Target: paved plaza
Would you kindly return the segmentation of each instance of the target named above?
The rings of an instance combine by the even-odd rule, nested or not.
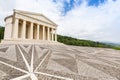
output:
[[[111,49],[100,48],[84,47],[73,46],[61,45],[37,45],[20,45],[22,44],[15,45],[5,44],[1,44],[0,47],[0,80],[120,80],[120,51],[115,50]]]

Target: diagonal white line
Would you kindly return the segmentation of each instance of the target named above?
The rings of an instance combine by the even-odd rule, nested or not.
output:
[[[31,72],[33,72],[33,66],[34,54],[34,47],[36,46],[33,45],[32,53],[31,60]]]
[[[50,53],[50,51],[49,51],[44,58],[37,67],[34,72],[38,71],[37,70],[41,65]]]
[[[26,71],[21,69],[11,65],[4,62],[0,61],[0,63],[8,66],[15,69],[25,73],[29,73]]]
[[[12,79],[9,80],[24,80],[22,79],[26,78],[30,76],[30,74],[27,74],[22,76]]]
[[[25,63],[27,68],[28,68],[29,72],[31,71],[30,68],[30,66],[27,61],[24,55],[19,47],[20,46],[17,46],[20,52]]]
[[[68,80],[72,80],[74,79],[64,77],[53,75],[41,72],[35,72],[35,73],[44,75],[57,78],[60,79]]]
[[[38,80],[38,79],[34,73],[30,73],[31,75],[30,76],[31,80]]]

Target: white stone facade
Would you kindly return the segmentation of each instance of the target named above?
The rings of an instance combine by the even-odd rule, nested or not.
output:
[[[56,32],[57,28],[57,24],[56,24],[52,21],[46,17],[42,14],[29,12],[25,11],[18,10],[14,10],[13,15],[11,15],[5,18],[5,25],[4,40],[2,41],[9,40],[24,40],[22,41],[26,40],[25,41],[29,40],[32,41],[30,40],[36,41],[34,40],[40,41],[38,40],[45,41],[57,41],[57,36]]]

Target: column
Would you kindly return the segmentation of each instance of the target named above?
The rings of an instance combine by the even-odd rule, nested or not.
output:
[[[39,33],[40,27],[37,23],[37,38],[39,41],[39,35],[40,31]]]
[[[19,20],[17,19],[15,19],[14,27],[14,31],[13,36],[14,38],[18,38],[18,30]]]
[[[57,33],[55,29],[55,41],[57,41]]]
[[[47,27],[47,39],[49,42],[50,38],[50,29],[51,28]]]
[[[30,32],[30,39],[33,39],[33,23],[31,21]]]
[[[23,27],[22,34],[22,39],[25,39],[26,37],[26,22],[27,21],[23,20],[23,24],[22,29]]]
[[[51,33],[52,35],[52,41],[54,41],[54,39],[53,28],[52,29]]]
[[[41,26],[43,27],[43,32],[42,30],[43,34],[42,37],[44,41],[45,39],[45,26]]]

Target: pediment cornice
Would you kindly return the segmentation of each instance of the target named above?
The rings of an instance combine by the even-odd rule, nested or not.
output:
[[[30,17],[30,18],[34,18],[35,19],[35,17],[34,16],[37,16],[38,17],[37,20],[43,21],[40,21],[54,25],[57,27],[58,25],[51,20],[49,19],[45,16],[43,14],[40,14],[40,13],[33,13],[33,12],[28,12],[28,11],[21,11],[21,10],[16,10],[14,9],[14,13],[18,13],[18,14],[24,15],[24,16]],[[42,20],[41,19],[38,19],[39,17],[43,17],[46,21]],[[28,15],[27,15],[28,14]],[[30,15],[31,15],[31,16]],[[33,15],[33,16],[32,15]],[[46,22],[47,21],[47,22]]]

